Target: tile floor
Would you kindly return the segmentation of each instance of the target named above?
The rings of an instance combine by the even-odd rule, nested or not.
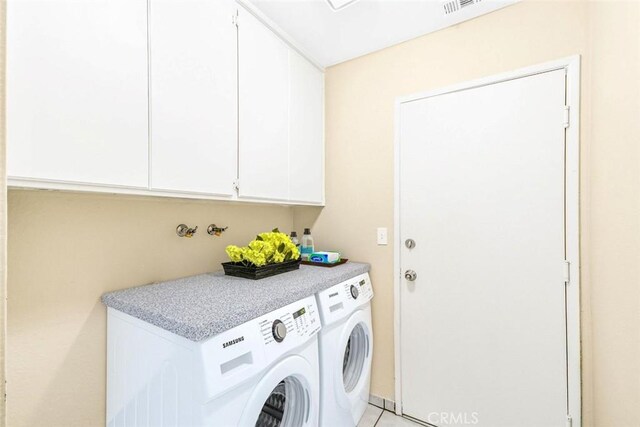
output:
[[[393,413],[380,408],[370,404],[359,422],[357,427],[421,427],[420,424],[415,423],[404,418],[397,416]]]

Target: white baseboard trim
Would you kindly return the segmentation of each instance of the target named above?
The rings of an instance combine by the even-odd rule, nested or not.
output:
[[[370,394],[369,397],[369,403],[382,409],[387,410],[393,412],[395,412],[395,403],[394,401],[389,399],[385,399],[381,397]]]

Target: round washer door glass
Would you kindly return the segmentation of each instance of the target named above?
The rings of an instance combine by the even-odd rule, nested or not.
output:
[[[284,379],[274,388],[264,403],[255,426],[258,427],[298,427],[304,425],[310,409],[307,395],[303,385],[297,378],[292,376]]]
[[[353,329],[347,342],[343,358],[343,382],[346,393],[350,393],[357,386],[362,374],[365,360],[368,354],[368,339],[364,327],[359,322]]]

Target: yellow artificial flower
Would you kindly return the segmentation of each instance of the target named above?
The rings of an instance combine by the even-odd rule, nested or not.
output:
[[[270,232],[260,233],[255,240],[251,241],[246,247],[239,247],[234,245],[230,245],[226,248],[226,252],[232,262],[242,262],[246,264],[252,264],[258,267],[268,264],[275,263],[279,263],[290,260],[296,260],[300,258],[300,253],[297,247],[286,234],[275,229]]]
[[[254,250],[248,247],[243,249],[243,258],[247,261],[253,264],[258,267],[265,265],[267,263],[266,256],[262,252]]]
[[[234,245],[230,245],[226,247],[226,252],[229,258],[232,262],[241,262],[243,259],[242,253],[243,254],[242,248],[240,248]]]
[[[292,251],[291,259],[296,260],[300,258],[300,252],[297,246],[292,243],[292,247],[291,251]]]
[[[272,259],[272,262],[279,263],[284,261],[285,259],[285,253],[275,252]]]
[[[273,244],[267,241],[254,240],[248,244],[249,248],[256,252],[260,252],[264,254],[266,258],[270,258],[273,254],[275,252],[275,248]]]

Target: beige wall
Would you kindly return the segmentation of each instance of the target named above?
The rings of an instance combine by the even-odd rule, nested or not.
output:
[[[393,312],[393,246],[376,246],[375,229],[381,226],[393,229],[393,137],[394,101],[397,97],[503,72],[576,54],[583,57],[581,148],[582,238],[583,417],[586,425],[619,427],[640,425],[640,309],[640,2],[526,1],[471,21],[329,68],[326,75],[326,127],[327,205],[325,209],[295,208],[294,227],[312,226],[319,246],[339,249],[347,256],[371,262],[375,297],[373,305],[375,344],[371,393],[394,399]]]
[[[597,426],[640,426],[640,115],[640,1],[622,3],[602,2],[593,3],[590,8],[589,31],[591,66],[591,80],[586,82],[591,98],[588,120],[588,139],[582,141],[585,148],[583,170],[587,176],[584,181],[584,214],[582,247],[586,270],[584,292],[589,294],[591,301],[591,317],[586,318],[584,328],[591,334],[592,346],[584,350],[592,353],[592,360],[588,364],[583,379],[587,385],[592,381],[594,418]]]
[[[225,260],[224,248],[227,244],[247,242],[259,232],[277,227],[288,232],[293,224],[291,208],[115,196],[36,191],[9,191],[9,280],[7,360],[8,366],[8,426],[94,426],[105,425],[105,377],[106,313],[98,298],[106,291],[220,269],[220,262]],[[190,239],[176,237],[175,228],[180,222],[200,226],[197,235]],[[206,234],[206,226],[212,222],[230,228],[222,237],[215,238]]]

